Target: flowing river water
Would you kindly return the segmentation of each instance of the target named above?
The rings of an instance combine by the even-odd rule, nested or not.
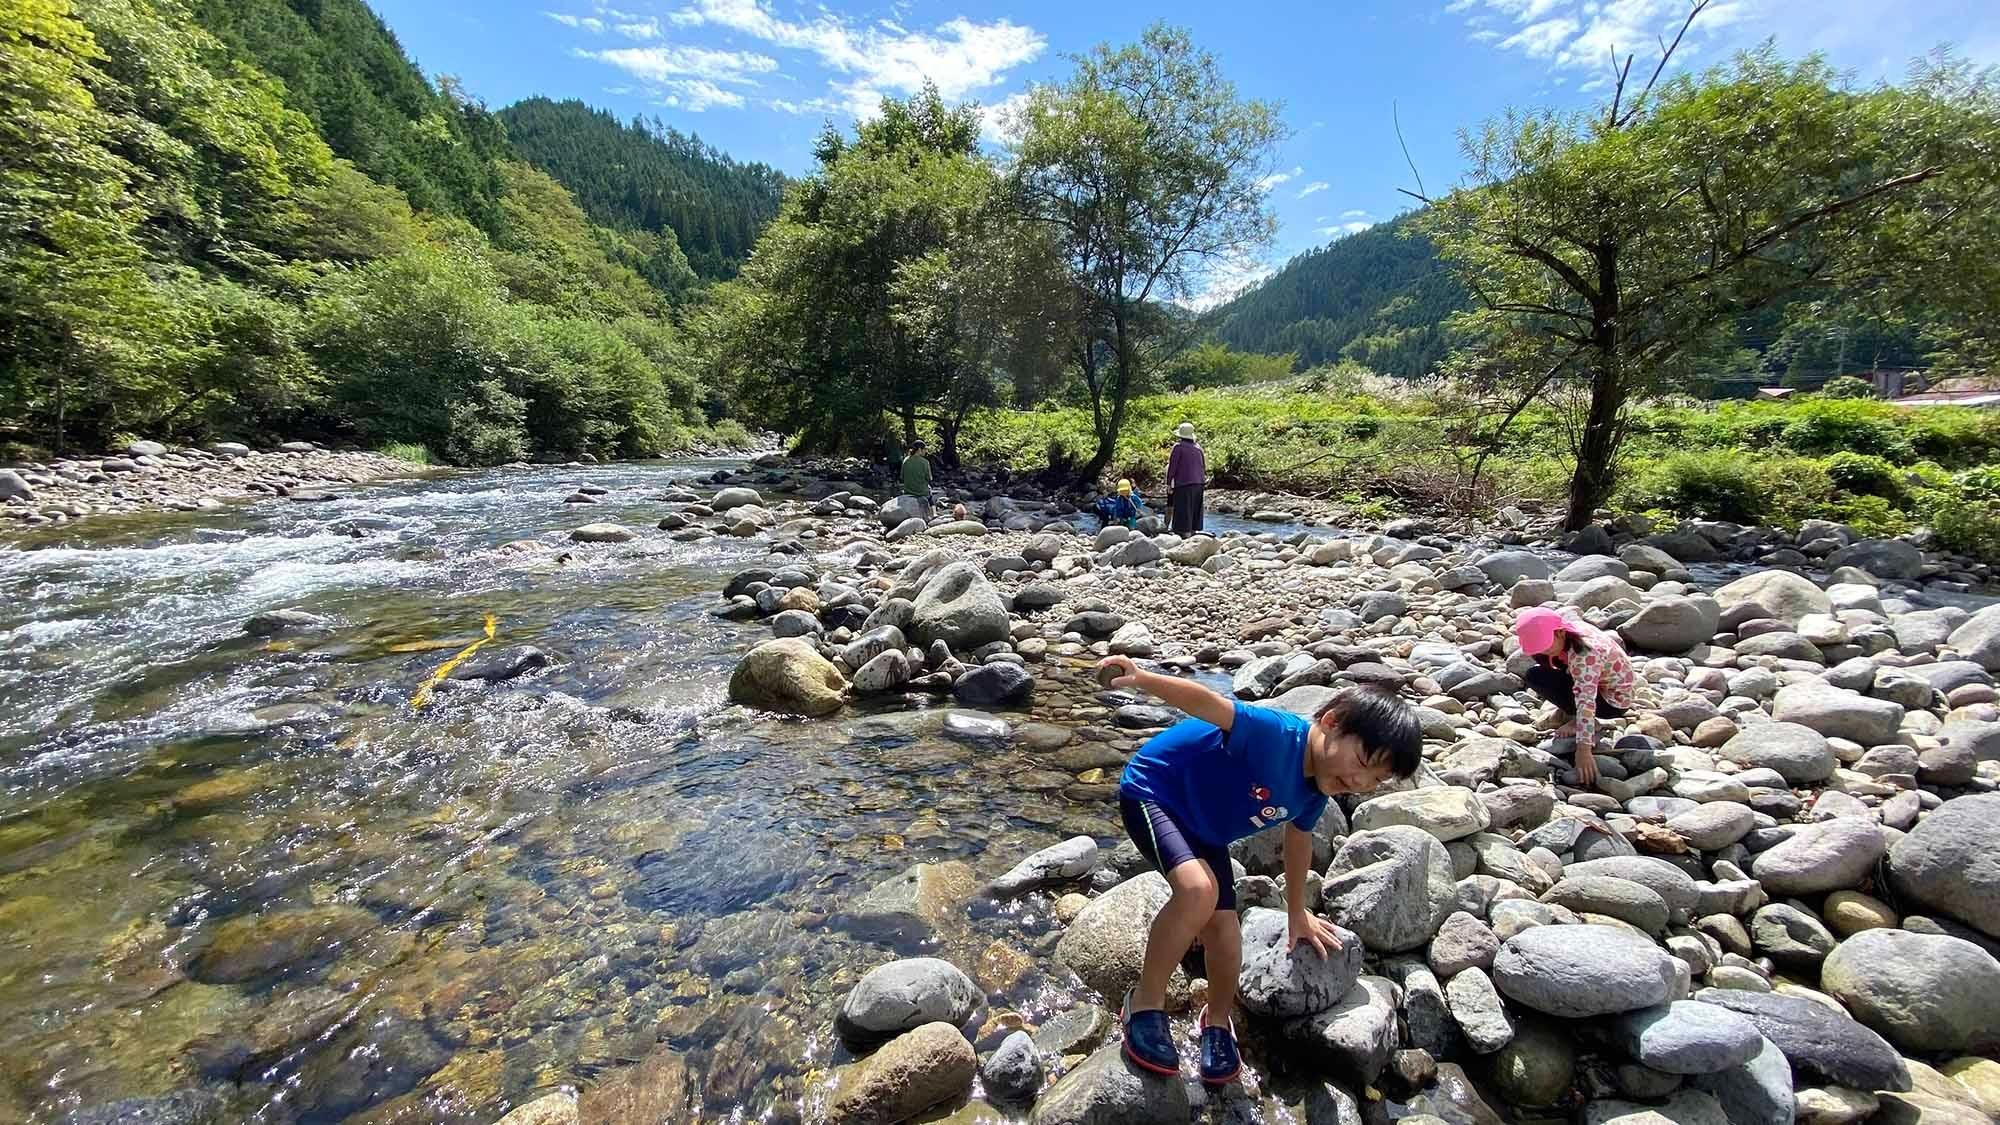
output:
[[[665,1044],[685,1061],[704,1120],[812,1119],[829,1069],[848,1057],[831,1031],[831,1014],[861,971],[922,947],[970,966],[999,931],[1032,948],[1053,926],[1023,906],[919,943],[855,938],[829,922],[856,895],[918,861],[964,859],[986,878],[1069,831],[1114,832],[1102,806],[1070,806],[1017,751],[978,750],[939,737],[940,711],[857,714],[815,724],[748,714],[725,703],[727,671],[763,629],[712,616],[725,576],[765,558],[755,539],[677,543],[655,533],[618,546],[567,546],[564,531],[585,522],[655,523],[663,489],[724,461],[442,474],[373,486],[321,505],[268,501],[216,513],[95,519],[0,548],[0,1120],[57,1121],[79,1107],[190,1090],[224,1099],[224,1121],[489,1121],[539,1090],[588,1082]],[[487,614],[498,619],[490,652],[530,643],[551,656],[550,668],[496,687],[446,683],[422,709],[410,697],[451,654],[480,637]],[[332,618],[324,634],[263,640],[243,635],[246,617],[287,607]],[[1030,1016],[1071,1002],[1056,986],[1031,973],[1004,1002]],[[609,489],[599,505],[562,504],[580,482]],[[550,544],[537,552],[500,549],[522,537]]]

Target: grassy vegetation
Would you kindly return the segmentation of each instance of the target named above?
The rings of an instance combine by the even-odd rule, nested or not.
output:
[[[430,449],[422,444],[403,442],[394,442],[380,447],[376,452],[383,456],[417,465],[429,466],[438,463]]]
[[[2000,558],[2000,413],[1953,407],[1900,408],[1876,401],[1815,397],[1790,401],[1662,404],[1637,410],[1623,451],[1614,508],[1664,519],[1706,518],[1791,527],[1813,517],[1844,522],[1869,535],[1894,535],[1929,525],[1947,547]],[[1555,408],[1525,411],[1478,463],[1493,415],[1445,394],[1397,392],[1349,375],[1321,373],[1279,385],[1137,398],[1108,476],[1128,476],[1145,488],[1159,487],[1174,425],[1191,420],[1200,432],[1217,486],[1283,490],[1334,498],[1381,511],[1490,507],[1511,502],[1561,500],[1571,468],[1565,419]],[[965,456],[1029,470],[1049,464],[1052,444],[1074,459],[1088,453],[1091,433],[1087,406],[1048,404],[1030,411],[989,410],[966,425]]]

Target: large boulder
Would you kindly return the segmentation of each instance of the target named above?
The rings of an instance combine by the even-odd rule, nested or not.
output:
[[[732,701],[760,709],[784,713],[815,716],[835,712],[845,703],[846,681],[832,663],[824,659],[810,643],[798,638],[786,638],[764,642],[747,653],[731,675],[728,692]]]
[[[906,521],[913,519],[923,520],[925,504],[919,497],[900,495],[884,501],[878,509],[878,518],[885,529],[897,528]]]
[[[1829,570],[1845,567],[1855,567],[1879,578],[1908,581],[1920,577],[1924,563],[1922,552],[1910,543],[1892,539],[1866,539],[1835,551],[1824,562]]]
[[[1840,817],[1818,824],[1801,826],[1790,838],[1752,857],[1749,872],[1775,897],[1821,894],[1854,888],[1870,875],[1887,849],[1887,840],[1873,820],[1861,817]]]
[[[960,703],[970,707],[986,708],[1018,705],[1027,701],[1032,695],[1037,681],[1022,665],[1001,661],[971,669],[955,682],[952,695]]]
[[[1675,1001],[1666,1005],[1627,1013],[1613,1021],[1613,1033],[1626,1052],[1639,1063],[1666,1073],[1687,1075],[1715,1073],[1747,1062],[1756,1056],[1765,1041],[1749,1018],[1725,1008],[1696,1001]]]
[[[1340,931],[1341,949],[1324,956],[1308,945],[1290,949],[1287,915],[1282,911],[1252,907],[1241,916],[1242,958],[1238,981],[1238,998],[1244,1009],[1256,1015],[1287,1019],[1301,1017],[1328,1010],[1349,993],[1360,979],[1364,950],[1362,940],[1350,931]]]
[[[2000,794],[1986,793],[1949,800],[1921,821],[1889,851],[1890,884],[1898,894],[2000,940]]]
[[[573,529],[570,534],[571,541],[586,543],[621,543],[634,539],[637,533],[630,528],[615,523],[591,523]]]
[[[1398,1010],[1395,1000],[1395,986],[1385,978],[1365,977],[1330,1009],[1289,1022],[1283,1029],[1285,1037],[1309,1065],[1328,1076],[1361,1087],[1372,1084],[1384,1069],[1398,1041]]]
[[[1186,1084],[1180,1079],[1150,1074],[1128,1063],[1122,1053],[1122,1041],[1115,1038],[1107,1042],[1061,1078],[1037,1099],[1029,1119],[1030,1125],[1154,1125],[1158,1123],[1189,1121],[1191,1113]]]
[[[1829,1004],[1797,996],[1737,989],[1705,988],[1696,993],[1695,1000],[1728,1008],[1748,1017],[1761,1033],[1784,1053],[1803,1084],[1818,1081],[1865,1090],[1908,1090],[1912,1078],[1900,1055],[1880,1036]]]
[[[1637,882],[1653,890],[1667,904],[1671,919],[1685,918],[1695,910],[1700,900],[1700,891],[1693,877],[1679,867],[1663,859],[1637,855],[1617,855],[1570,863],[1563,868],[1562,877],[1605,876]]]
[[[849,994],[836,1016],[836,1028],[842,1036],[863,1042],[895,1035],[935,1022],[942,1022],[955,1028],[966,1023],[980,1010],[984,994],[962,970],[939,958],[921,957],[891,961],[866,973]]]
[[[1002,598],[977,564],[965,560],[948,564],[928,578],[913,607],[910,632],[917,643],[926,647],[941,639],[955,652],[966,652],[992,642],[1010,638],[1010,621]]]
[[[1908,1052],[1986,1052],[2000,1045],[2000,961],[1972,942],[1953,937],[1883,928],[1864,931],[1839,944],[1821,966],[1821,985],[1858,1019]]]
[[[1760,1034],[1758,1053],[1744,1063],[1713,1073],[1693,1076],[1691,1082],[1698,1089],[1708,1092],[1719,1102],[1732,1125],[1791,1125],[1800,1117],[1791,1065],[1780,1048]]]
[[[1541,556],[1527,550],[1511,549],[1493,552],[1481,557],[1475,564],[1494,585],[1507,589],[1523,578],[1545,580],[1551,577],[1551,565]]]
[[[1832,614],[1832,602],[1817,585],[1802,576],[1783,570],[1768,570],[1747,575],[1720,588],[1714,597],[1725,614],[1746,603],[1754,603],[1769,617],[1794,625],[1809,614]]]
[[[1991,937],[2000,938],[2000,793],[1956,797],[1921,819],[1913,830],[1896,842],[1889,855],[1890,884],[1898,894],[1974,927]]]
[[[1986,608],[1975,614],[1950,635],[1949,644],[1959,655],[1990,672],[2000,671],[2000,604]]]
[[[1099,557],[1099,563],[1109,567],[1136,567],[1160,561],[1164,555],[1153,539],[1143,536],[1136,536],[1112,546]]]
[[[1660,1005],[1674,998],[1677,981],[1674,958],[1644,936],[1630,929],[1594,925],[1536,926],[1504,941],[1494,961],[1493,978],[1500,992],[1510,1000],[1544,1014],[1570,1018],[1600,1016]]]
[[[974,892],[975,878],[969,866],[956,860],[939,863],[918,863],[874,886],[834,919],[838,926],[867,938],[890,937],[920,940],[962,921],[964,908]]]
[[[1826,737],[1810,727],[1795,722],[1756,723],[1740,732],[1721,747],[1719,756],[1750,768],[1762,767],[1776,770],[1789,784],[1802,785],[1825,781],[1832,776],[1837,764],[1837,759]]]
[[[1446,843],[1487,830],[1491,817],[1473,790],[1457,786],[1434,786],[1386,794],[1368,799],[1355,808],[1351,822],[1353,831],[1360,832],[1400,825],[1418,827]]]
[[[763,505],[762,496],[754,489],[743,487],[732,487],[719,490],[709,505],[717,513],[728,512],[737,508]]]
[[[885,1044],[871,1056],[841,1069],[834,1094],[827,1103],[827,1120],[834,1125],[894,1125],[916,1116],[923,1110],[963,1095],[971,1086],[978,1069],[978,1059],[962,1033],[948,1022],[933,1022],[920,1025]]]
[[[1656,652],[1679,653],[1709,641],[1717,631],[1721,608],[1712,597],[1667,596],[1651,600],[1619,628],[1619,632],[1634,648]]]
[[[1797,723],[1828,737],[1846,738],[1865,747],[1885,744],[1894,741],[1905,713],[1903,706],[1890,700],[1874,698],[1838,688],[1817,679],[1783,687],[1777,693],[1772,716],[1779,722]]]
[[[1456,886],[1452,861],[1442,842],[1421,828],[1401,825],[1353,834],[1339,849],[1323,885],[1325,913],[1336,923],[1356,932],[1368,949],[1378,952],[1403,952],[1426,944],[1456,905]]]
[[[1056,945],[1055,958],[1114,1006],[1137,981],[1143,961],[1146,936],[1153,919],[1173,893],[1164,878],[1155,871],[1146,871],[1121,883],[1091,901],[1069,925]],[[1188,982],[1180,969],[1175,970],[1169,996],[1185,1000]]]
[[[34,497],[33,491],[24,478],[12,469],[0,469],[0,500],[19,499],[31,501]]]

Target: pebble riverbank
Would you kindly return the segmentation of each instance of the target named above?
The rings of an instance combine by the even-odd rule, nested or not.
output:
[[[2000,610],[1960,604],[1991,572],[1908,541],[1866,541],[1831,523],[1785,533],[1695,522],[1661,535],[1629,524],[1597,527],[1552,552],[1532,526],[1474,539],[1437,537],[1408,522],[1385,534],[1172,536],[1117,528],[1086,535],[1063,506],[993,481],[963,489],[967,518],[923,518],[858,465],[767,466],[668,494],[660,530],[679,540],[729,535],[771,540],[770,560],[731,579],[719,614],[768,622],[774,636],[745,655],[729,686],[738,703],[805,716],[950,703],[946,735],[981,745],[1027,747],[1047,763],[1029,782],[1095,814],[982,888],[960,864],[918,864],[858,899],[851,916],[925,931],[1007,901],[1060,922],[1053,941],[999,939],[975,965],[922,956],[866,966],[834,1023],[862,1057],[831,1075],[807,1118],[843,1122],[1023,1120],[1045,1125],[1164,1121],[1733,1123],[1984,1122],[2000,1115],[2000,694]],[[1138,1075],[1121,1060],[1112,1009],[1136,977],[1147,923],[1167,891],[1110,824],[1118,771],[1133,748],[1179,716],[1140,697],[1096,687],[1090,662],[1112,651],[1207,679],[1238,697],[1306,714],[1347,683],[1392,688],[1420,707],[1428,762],[1412,782],[1334,804],[1318,828],[1309,901],[1345,931],[1347,953],[1325,961],[1286,954],[1277,833],[1237,844],[1245,936],[1240,1033],[1251,1065],[1224,1091]],[[1540,736],[1507,625],[1520,606],[1564,604],[1623,636],[1650,688],[1647,703],[1607,728],[1590,789]],[[513,1111],[505,1123],[688,1118],[690,1076],[666,1047],[575,1095],[560,1091]],[[1030,971],[1071,978],[1098,999],[1034,1021],[987,1002]],[[1174,988],[1184,1037],[1205,987],[1196,959]],[[572,533],[579,545],[656,533],[602,523]]]
[[[255,498],[284,497],[300,503],[330,500],[330,489],[421,471],[417,465],[370,452],[328,450],[307,442],[288,442],[273,450],[259,452],[239,443],[218,443],[206,449],[171,449],[157,442],[138,441],[120,455],[19,464],[0,469],[0,515],[26,526],[64,524],[92,515],[166,511],[201,511],[219,509],[229,502]]]

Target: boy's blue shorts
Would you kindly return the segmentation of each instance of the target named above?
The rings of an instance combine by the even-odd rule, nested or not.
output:
[[[1184,862],[1197,859],[1207,864],[1218,887],[1216,909],[1234,911],[1237,905],[1232,866],[1227,847],[1219,847],[1201,842],[1184,832],[1168,811],[1156,804],[1121,795],[1120,810],[1125,829],[1143,856],[1163,875]]]

